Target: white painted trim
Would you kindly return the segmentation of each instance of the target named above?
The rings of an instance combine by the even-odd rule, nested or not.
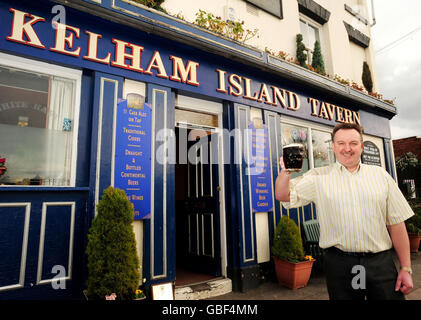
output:
[[[199,174],[198,170],[199,168],[199,164],[197,162],[197,158],[198,148],[196,144],[195,147],[195,161],[196,159],[195,168],[196,186],[195,185],[196,194],[196,198],[199,198]]]
[[[115,179],[115,162],[116,142],[116,137],[117,117],[118,97],[118,81],[115,87],[114,97],[115,97],[114,101],[115,101],[113,109],[113,118],[112,131],[112,143],[111,162],[111,181],[110,185],[114,187]]]
[[[40,232],[40,238],[38,260],[37,278],[36,283],[38,285],[51,283],[54,279],[54,281],[67,280],[71,280],[72,278],[73,249],[74,232],[75,216],[75,201],[69,202],[43,202],[42,211],[41,225]],[[43,260],[44,254],[45,233],[47,206],[70,206],[71,208],[70,234],[69,241],[69,253],[67,269],[67,276],[63,278],[41,279],[42,275]]]
[[[99,186],[101,174],[100,175],[101,169],[101,162],[102,140],[103,113],[103,105],[104,83],[107,81],[115,84],[115,88],[114,105],[118,104],[117,103],[118,83],[117,80],[101,77],[100,82],[100,98],[98,114],[98,126],[97,143],[96,166],[95,194],[95,217],[97,213],[96,205],[97,205],[99,201]],[[111,178],[112,183],[113,181],[114,169],[112,164],[111,173],[112,177]],[[115,105],[114,108],[115,110]]]
[[[252,254],[251,258],[246,259],[245,233],[244,226],[245,226],[244,215],[244,200],[245,202],[243,188],[244,184],[242,176],[241,168],[242,164],[240,166],[240,188],[241,210],[242,237],[243,249],[243,263],[254,261],[254,234],[253,230],[254,230],[253,222],[252,207],[250,192],[251,192],[250,183],[250,175],[248,176],[249,194],[250,215],[251,223],[251,238]],[[244,141],[247,141],[246,145],[247,147],[247,166],[246,170],[250,170],[249,165],[250,161],[249,157],[248,140],[248,130],[243,131],[247,133],[242,136],[243,139],[239,146],[240,150],[239,154],[242,158],[243,152]],[[239,129],[241,128],[239,123],[240,117],[240,112],[245,110],[246,114],[246,119],[248,123],[250,117],[249,113],[249,109],[241,106],[237,106],[237,121],[236,128]],[[247,127],[243,129],[249,129]]]
[[[202,226],[202,254],[203,256],[207,256],[213,258],[214,258],[215,254],[214,253],[215,244],[214,246],[214,229],[213,225],[214,215],[213,213],[203,213],[201,214],[202,220],[201,218]],[[211,242],[212,246],[211,251],[212,252],[210,255],[206,253],[205,248],[205,236],[204,238],[205,232],[204,225],[205,223],[204,218],[205,220],[205,215],[210,215],[211,219],[211,236],[212,240]]]
[[[184,109],[190,110],[196,112],[200,112],[217,115],[222,114],[222,104],[218,102],[214,102],[212,101],[194,98],[188,96],[180,95],[176,95],[175,106]]]
[[[309,162],[309,170],[313,169],[314,167],[314,161],[313,148],[312,129],[311,127],[307,127],[307,139],[308,155],[307,155]]]
[[[199,227],[199,213],[197,213],[195,214],[196,220],[196,255],[199,256],[200,254],[200,232]]]
[[[273,221],[273,230],[275,233],[276,227],[276,212],[275,207],[277,202],[280,207],[280,213],[282,213],[282,203],[276,200],[275,195],[275,183],[273,180],[273,171],[272,154],[273,150],[276,154],[276,165],[277,169],[276,174],[279,175],[280,169],[279,171],[280,164],[279,166],[280,152],[279,143],[281,142],[276,140],[279,135],[278,128],[276,121],[276,113],[272,112],[268,112],[270,113],[266,113],[265,124],[267,125],[268,131],[269,146],[273,145],[272,144],[272,137],[275,141],[275,151],[270,146],[270,166],[271,170],[272,188],[272,198],[274,202],[273,205],[272,215]],[[274,127],[273,129],[275,133],[274,137],[270,134],[271,126],[271,122]]]
[[[80,108],[81,94],[81,83],[82,71],[80,70],[63,67],[58,65],[25,58],[20,57],[3,53],[0,52],[0,65],[17,69],[21,69],[24,71],[34,72],[50,76],[59,77],[74,81],[73,92],[74,106],[74,113],[72,137],[72,153],[70,177],[70,186],[43,186],[44,188],[74,187],[76,182],[77,162],[78,139],[79,127]],[[19,187],[32,188],[34,186],[21,186]],[[14,187],[16,186],[2,185],[2,187]]]
[[[333,126],[325,125],[314,122],[308,120],[304,120],[287,116],[280,114],[280,119],[281,123],[306,127],[310,127],[317,130],[326,132],[331,133],[333,129]]]
[[[212,149],[212,141],[209,141],[209,166],[210,174],[210,197],[213,197],[213,164],[212,159],[213,154]]]
[[[21,257],[20,270],[19,278],[19,282],[16,284],[0,287],[0,292],[10,290],[18,289],[24,287],[25,274],[27,254],[28,237],[30,217],[31,203],[27,202],[23,202],[21,203],[0,203],[0,207],[25,207],[25,214],[24,229],[22,241]]]
[[[151,258],[150,262],[151,266],[151,280],[163,278],[167,277],[167,165],[166,163],[168,158],[164,157],[163,172],[163,228],[162,232],[163,242],[163,274],[159,275],[155,275],[154,271],[154,205],[154,175],[155,153],[155,114],[156,110],[155,106],[156,97],[156,93],[164,93],[164,122],[163,131],[168,129],[167,119],[168,107],[167,99],[168,101],[167,91],[158,89],[152,89],[152,136],[151,169],[151,207]],[[167,139],[164,139],[163,144],[163,150],[167,150]]]
[[[221,272],[222,276],[227,277],[227,242],[226,238],[227,234],[226,229],[225,192],[224,165],[225,161],[223,131],[223,108],[222,103],[199,99],[181,95],[176,95],[176,99],[175,106],[187,110],[215,115],[218,117],[218,126],[215,131],[218,135],[219,143],[219,163],[218,167],[219,181],[219,185],[220,189],[219,194],[220,224],[221,268]],[[187,127],[189,123],[186,122],[182,124]],[[203,128],[215,128],[213,127],[203,126]],[[195,124],[190,124],[197,127]],[[190,184],[190,178],[188,183]]]

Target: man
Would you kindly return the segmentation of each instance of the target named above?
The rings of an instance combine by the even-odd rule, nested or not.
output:
[[[362,164],[360,160],[363,149],[362,129],[359,125],[346,123],[335,126],[332,133],[332,148],[336,158],[336,163],[326,167],[312,169],[300,177],[290,180],[289,174],[284,168],[283,160],[281,157],[281,171],[276,180],[275,189],[276,200],[282,201],[285,208],[302,206],[314,202],[316,206],[320,229],[320,238],[319,245],[324,251],[324,264],[328,291],[330,299],[404,299],[404,294],[409,294],[413,287],[409,242],[404,221],[414,214],[395,182],[383,168]],[[401,268],[398,274],[393,261],[391,251],[392,245],[396,251]]]

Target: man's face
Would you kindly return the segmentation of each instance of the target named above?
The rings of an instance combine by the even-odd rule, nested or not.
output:
[[[338,162],[344,166],[348,169],[355,170],[359,164],[361,155],[363,151],[363,142],[361,141],[361,137],[358,131],[353,129],[341,129],[336,132],[332,145],[333,151]]]

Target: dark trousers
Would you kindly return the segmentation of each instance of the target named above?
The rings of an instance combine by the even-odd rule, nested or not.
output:
[[[399,291],[395,291],[395,287],[398,274],[392,257],[391,250],[384,251],[374,254],[353,254],[345,253],[335,248],[329,248],[324,250],[324,266],[328,291],[330,300],[405,300],[404,295]]]

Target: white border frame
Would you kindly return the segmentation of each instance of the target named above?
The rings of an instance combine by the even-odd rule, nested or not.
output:
[[[155,250],[154,249],[154,234],[155,236],[154,223],[155,216],[154,207],[154,203],[155,187],[154,183],[155,175],[155,142],[156,138],[155,134],[156,126],[155,120],[156,116],[156,93],[162,93],[164,96],[164,113],[163,126],[162,130],[168,130],[167,115],[168,111],[168,100],[167,91],[153,88],[152,91],[152,130],[151,159],[151,215],[150,222],[151,226],[150,231],[150,243],[151,247],[150,260],[150,270],[151,280],[161,279],[167,277],[167,168],[166,157],[164,157],[163,170],[163,212],[163,229],[162,233],[163,241],[163,273],[155,276],[154,257]],[[164,139],[163,146],[164,150],[167,150],[167,139]]]
[[[330,48],[330,44],[326,43],[324,35],[325,32],[324,25],[322,25],[316,21],[305,15],[301,13],[299,13],[299,22],[303,21],[307,26],[307,28],[310,26],[318,30],[319,35],[318,33],[319,38],[318,41],[320,42],[322,54],[324,58],[326,74],[329,71],[327,66],[333,63],[331,60],[330,55],[328,48]],[[307,49],[311,51],[311,52],[313,56],[314,45],[313,43],[313,46],[308,48],[306,45],[306,51],[308,50]],[[304,39],[309,35],[303,35]],[[301,25],[300,27],[300,34],[301,32]],[[310,63],[311,65],[311,60]]]
[[[240,192],[241,214],[242,244],[243,242],[243,263],[251,262],[255,260],[255,245],[254,241],[255,237],[255,225],[253,222],[253,211],[252,207],[251,186],[251,177],[249,174],[247,178],[247,182],[243,180],[242,175],[242,170],[241,166],[244,164],[243,160],[240,166]],[[235,129],[241,129],[240,122],[240,113],[245,111],[246,117],[247,127],[243,128],[245,133],[241,135],[242,139],[239,145],[239,154],[241,158],[245,151],[247,157],[247,161],[245,164],[246,167],[245,170],[250,170],[250,162],[249,137],[249,133],[248,126],[250,122],[250,117],[251,109],[246,106],[238,104],[236,106],[238,114],[236,121]],[[252,249],[251,257],[247,258],[245,232],[245,216],[244,203],[248,200],[250,210],[249,214],[251,225],[250,231],[251,241],[251,251]],[[243,186],[247,183],[249,191],[249,197],[245,200],[244,190]],[[245,144],[246,148],[246,151],[243,150]],[[247,143],[244,143],[245,140]]]
[[[52,188],[75,187],[77,167],[78,136],[79,130],[80,105],[81,97],[81,84],[82,70],[72,69],[54,64],[39,61],[6,54],[0,52],[0,65],[17,69],[21,69],[24,71],[29,71],[51,76],[61,77],[66,79],[73,80],[75,85],[73,90],[74,106],[73,134],[72,145],[72,153],[70,179],[70,185],[66,186],[40,186],[44,188]],[[9,185],[2,185],[1,187],[9,188],[17,186]],[[34,186],[19,185],[19,187],[33,188]]]
[[[18,284],[11,285],[0,287],[0,292],[10,290],[22,288],[24,287],[25,275],[26,266],[27,250],[28,241],[29,227],[30,217],[31,203],[27,202],[20,203],[0,203],[0,207],[25,207],[25,212],[24,229],[22,243],[20,271],[19,281]]]
[[[103,116],[103,101],[104,83],[107,82],[113,83],[115,85],[114,90],[113,125],[113,134],[111,162],[111,185],[114,186],[115,147],[116,121],[117,100],[119,84],[117,80],[104,77],[101,77],[100,82],[100,97],[98,115],[98,125],[97,142],[96,165],[95,188],[95,216],[97,215],[97,211],[96,206],[99,202],[99,190],[101,167],[102,138]]]
[[[215,129],[215,133],[218,133],[219,145],[219,166],[218,164],[219,172],[219,183],[220,191],[219,189],[220,215],[220,236],[221,258],[221,274],[223,277],[227,277],[227,252],[226,229],[225,193],[224,169],[225,157],[223,153],[224,149],[223,128],[223,107],[222,102],[216,102],[203,99],[195,98],[179,94],[176,94],[175,108],[197,112],[201,112],[218,116],[218,127],[202,126],[206,129]],[[201,127],[196,124],[194,124],[183,122],[182,125],[192,125],[196,127]],[[174,126],[178,126],[176,122]]]
[[[52,283],[52,281],[71,280],[72,271],[73,253],[74,228],[75,220],[75,207],[76,203],[73,201],[69,202],[43,202],[42,211],[41,225],[40,232],[40,238],[38,259],[37,276],[36,285]],[[45,232],[47,208],[47,206],[70,206],[71,210],[70,225],[69,250],[68,264],[67,267],[67,276],[59,278],[54,278],[42,280],[42,271],[44,254]]]

